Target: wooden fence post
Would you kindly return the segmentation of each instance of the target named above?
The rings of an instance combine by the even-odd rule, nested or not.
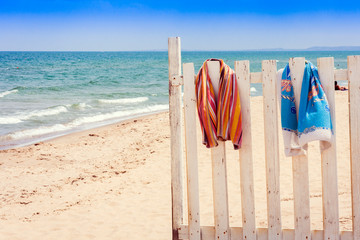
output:
[[[171,183],[172,205],[172,229],[173,231],[172,236],[174,240],[178,240],[178,230],[183,222],[183,182],[182,167],[183,169],[182,154],[183,149],[182,146],[181,119],[182,119],[181,108],[181,86],[180,82],[181,68],[181,54],[180,37],[168,38],[169,77],[169,110],[171,142]]]
[[[199,197],[198,174],[198,161],[197,144],[196,121],[196,98],[195,94],[194,71],[194,63],[187,63],[183,65],[184,93],[185,123],[185,132],[186,154],[187,178],[188,209],[188,224],[189,240],[200,240],[200,222]]]
[[[265,146],[266,171],[267,185],[267,201],[268,223],[268,240],[282,240],[281,212],[280,203],[280,183],[279,148],[277,110],[277,91],[276,87],[277,77],[277,69],[275,60],[262,61],[262,75],[263,97],[264,112]]]
[[[253,165],[252,150],[251,122],[250,99],[250,65],[249,61],[235,61],[235,69],[240,96],[242,116],[242,125],[243,133],[242,146],[239,151],[240,166],[241,188],[242,219],[243,231],[243,239],[252,240],[256,240],[255,206],[254,195]]]
[[[332,146],[324,151],[321,156],[322,164],[322,185],[323,207],[324,240],[335,240],[339,239],[339,217],[338,202],[337,167],[336,144],[336,128],[335,109],[334,70],[334,60],[331,56],[326,58],[319,58],[317,62],[320,80],[326,94],[330,110],[332,122],[333,130]]]
[[[300,155],[292,157],[293,179],[294,203],[294,214],[295,236],[295,240],[311,239],[310,216],[310,208],[309,187],[308,164],[308,155]],[[296,109],[299,109],[302,82],[304,73],[305,63],[305,58],[290,58],[289,65],[291,73],[291,77],[294,90]],[[298,110],[297,113],[298,116]]]
[[[224,240],[230,239],[229,222],[228,200],[227,183],[226,162],[225,145],[225,141],[218,141],[218,146],[211,148],[212,167],[213,187],[214,212],[215,232],[215,239]],[[220,69],[220,63],[217,61],[208,61],[208,69],[209,73],[214,89],[215,94],[217,99],[219,87]]]
[[[350,149],[351,171],[352,201],[352,206],[353,240],[360,240],[360,107],[359,109],[360,103],[360,55],[356,56],[348,56],[348,68],[349,90],[349,109],[350,131]]]

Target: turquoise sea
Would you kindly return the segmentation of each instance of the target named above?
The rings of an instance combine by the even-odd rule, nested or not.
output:
[[[139,116],[166,110],[168,109],[168,59],[167,52],[0,52],[0,149],[12,148],[63,135],[72,132],[104,125]],[[318,57],[334,57],[336,69],[347,68],[347,55],[360,55],[360,52],[315,52],[305,51],[257,52],[246,51],[242,52],[182,52],[182,63],[194,62],[196,71],[200,68],[201,64],[208,58],[220,58],[233,68],[235,60],[250,60],[250,68],[252,72],[261,72],[261,60],[276,59],[278,68],[283,68],[290,57],[305,57],[315,64]],[[260,84],[253,84],[251,91],[252,96],[261,95],[262,90]]]

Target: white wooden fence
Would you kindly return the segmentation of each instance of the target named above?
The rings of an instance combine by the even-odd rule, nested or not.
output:
[[[323,152],[321,157],[323,216],[323,230],[312,230],[310,226],[310,214],[308,160],[306,155],[293,157],[294,221],[295,229],[282,229],[280,203],[278,113],[277,106],[277,68],[275,60],[262,60],[262,72],[251,73],[249,61],[235,61],[235,68],[241,98],[243,123],[243,144],[239,152],[241,184],[242,227],[229,227],[229,218],[225,148],[224,142],[219,142],[219,146],[211,149],[214,211],[214,226],[201,226],[199,208],[199,191],[196,125],[196,103],[194,79],[195,74],[193,63],[184,63],[183,68],[183,73],[181,77],[181,55],[180,38],[169,38],[169,93],[171,140],[171,165],[172,219],[173,239],[232,239],[311,240],[360,240],[360,60],[360,56],[348,56],[348,69],[334,70],[334,61],[333,57],[321,58],[317,60],[319,75],[329,102],[334,131],[334,137],[332,147]],[[334,80],[349,80],[350,143],[352,206],[352,213],[353,231],[339,231],[339,219],[336,150],[335,100],[334,85]],[[255,214],[252,145],[250,107],[250,83],[262,83],[263,89],[265,149],[267,192],[267,210],[268,228],[256,228]],[[185,115],[185,136],[188,219],[188,224],[184,226],[183,215],[184,196],[183,167],[182,125],[181,86],[184,85],[183,103]],[[305,58],[291,58],[289,62],[294,82],[295,97],[298,103],[305,62]],[[219,79],[219,62],[208,62],[211,79]]]

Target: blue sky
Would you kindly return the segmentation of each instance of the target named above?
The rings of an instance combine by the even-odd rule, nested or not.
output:
[[[328,0],[310,1],[274,1],[252,0],[224,1],[220,0],[196,1],[185,0],[175,1],[141,1],[71,0],[0,0],[0,51],[12,50],[79,51],[116,51],[139,50],[165,50],[167,46],[167,38],[171,36],[180,36],[182,40],[182,48],[186,50],[237,50],[275,48],[294,48],[298,49],[316,46],[360,46],[360,2],[345,0],[339,1]]]

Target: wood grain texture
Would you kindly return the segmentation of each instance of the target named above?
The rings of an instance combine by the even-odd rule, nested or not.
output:
[[[360,55],[356,56],[348,56],[348,66],[349,88],[349,103],[350,139],[350,150],[351,172],[352,198],[352,211],[353,229],[354,233],[353,238],[355,240],[360,240],[360,107],[359,109],[360,101]]]
[[[301,155],[292,157],[293,179],[294,203],[294,214],[295,236],[295,240],[311,239],[310,216],[310,208],[309,185],[308,162],[308,155]],[[304,73],[305,63],[305,58],[290,58],[289,63],[294,92],[296,108],[298,113],[299,106],[300,100],[302,82]]]
[[[201,229],[202,240],[213,240],[215,236],[215,230],[214,226],[202,226]],[[282,229],[282,233],[284,240],[295,240],[295,229]],[[268,228],[256,228],[257,236],[257,240],[267,240],[268,234]],[[232,233],[231,240],[237,240],[242,239],[241,237],[242,227],[231,227],[230,230]],[[324,230],[312,230],[311,235],[313,240],[327,240],[323,238],[324,234]],[[353,240],[352,235],[353,237],[353,231],[341,231],[340,236],[341,240]],[[188,231],[187,226],[181,226],[179,233],[180,239],[188,239]]]
[[[243,133],[242,146],[239,151],[241,186],[242,221],[243,229],[243,239],[256,239],[255,209],[254,190],[253,167],[252,147],[251,124],[250,97],[250,65],[249,61],[235,61],[235,70],[237,78],[237,83],[239,88],[242,114],[242,125]]]
[[[334,60],[331,56],[326,58],[319,58],[317,62],[319,76],[329,104],[333,128],[333,135],[331,147],[323,151],[321,156],[322,164],[322,174],[323,208],[323,217],[324,239],[331,240],[339,239],[339,218],[338,195],[337,166],[336,141],[336,130],[335,107],[334,73]]]
[[[200,220],[199,197],[198,162],[197,140],[196,121],[196,98],[195,94],[194,73],[194,63],[187,63],[183,65],[184,93],[185,127],[186,162],[187,176],[187,187],[188,209],[189,238],[189,240],[200,240]]]
[[[218,141],[219,146],[211,148],[212,168],[213,191],[214,209],[215,237],[217,239],[223,240],[230,239],[229,220],[228,200],[227,181],[226,162],[225,145],[225,141]],[[220,68],[220,63],[216,61],[206,63],[208,64],[209,75],[213,85],[215,94],[217,99],[218,92],[219,88]]]
[[[182,122],[181,99],[181,85],[172,83],[173,80],[176,81],[177,77],[181,75],[181,55],[180,38],[176,37],[177,38],[169,38],[168,41],[169,74],[169,112],[170,124],[171,146],[171,184],[172,206],[172,219],[173,239],[175,240],[179,238],[177,233],[178,229],[183,222],[183,167],[182,152],[183,150],[182,143],[181,120]]]
[[[276,87],[277,77],[277,69],[275,60],[262,61],[262,79],[263,93],[264,115],[265,154],[266,166],[267,190],[267,203],[268,225],[268,240],[278,240],[282,239],[281,222],[280,193],[280,182],[279,175],[280,177],[279,154],[279,139],[278,134],[277,91]]]

